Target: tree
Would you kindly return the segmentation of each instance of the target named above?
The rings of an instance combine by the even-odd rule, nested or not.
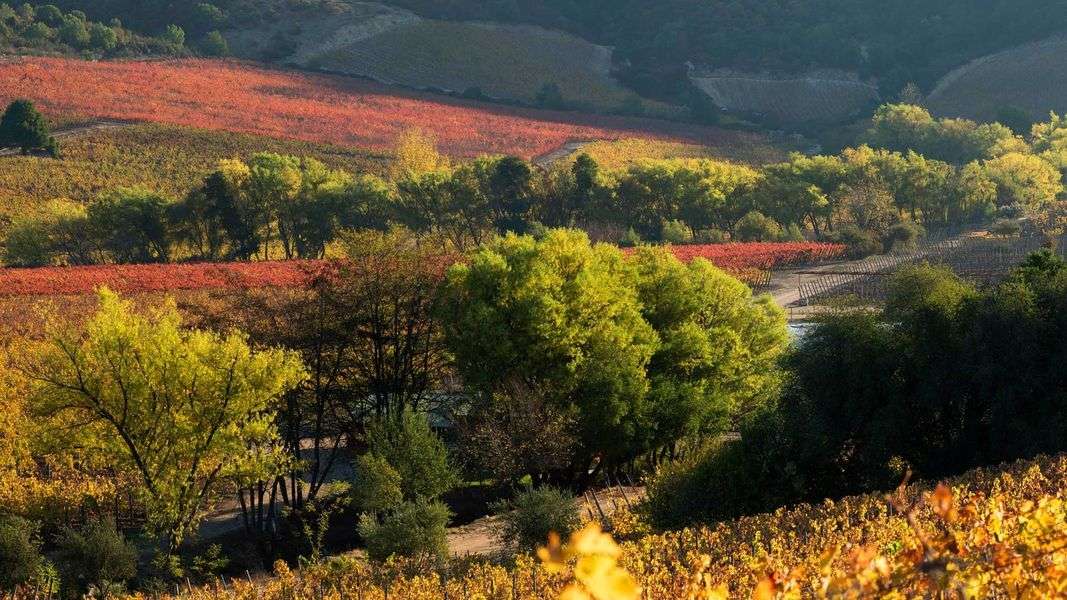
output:
[[[701,260],[687,267],[664,251],[640,250],[634,259],[625,260],[617,248],[590,244],[584,233],[553,229],[540,239],[512,236],[495,241],[450,270],[444,317],[446,338],[465,383],[485,401],[534,397],[573,421],[574,442],[566,469],[534,474],[536,482],[557,479],[569,484],[587,484],[591,469],[616,469],[646,452],[667,451],[685,435],[713,435],[772,394],[778,376],[773,364],[787,342],[783,315],[766,299],[754,300],[746,286]]]
[[[230,56],[230,49],[228,43],[224,36],[218,30],[213,30],[206,34],[200,44],[201,50],[209,56],[220,57]]]
[[[0,590],[12,592],[18,587],[33,580],[43,560],[41,553],[41,543],[38,525],[20,517],[0,515],[0,561],[5,566],[0,572]]]
[[[88,28],[89,38],[89,43],[93,48],[107,52],[114,49],[118,43],[118,36],[114,29],[101,23],[94,22],[90,24]]]
[[[171,44],[176,47],[182,47],[185,43],[185,33],[182,28],[171,23],[160,36],[162,40]]]
[[[99,309],[81,332],[65,320],[51,317],[46,320],[46,341],[29,343],[19,351],[16,366],[33,384],[31,402],[35,415],[61,423],[77,423],[78,427],[58,429],[67,440],[66,447],[79,449],[80,459],[134,474],[142,484],[136,490],[147,508],[150,529],[163,535],[165,549],[174,550],[199,521],[210,499],[224,481],[265,475],[259,471],[277,466],[269,449],[278,437],[272,423],[276,399],[306,377],[298,356],[283,350],[251,350],[244,336],[236,332],[225,336],[198,330],[184,329],[173,300],[145,314],[134,313],[131,303],[103,288],[99,293]]]
[[[987,161],[983,165],[987,175],[997,184],[997,206],[1006,206],[1018,203],[1030,209],[1041,208],[1053,202],[1064,189],[1061,173],[1053,166],[1039,157],[1027,154],[1009,153],[995,159]]]
[[[73,15],[67,15],[63,20],[59,28],[60,39],[65,43],[75,48],[80,49],[89,46],[91,39],[89,30],[85,21]]]
[[[172,242],[170,229],[168,225],[168,214],[171,200],[144,189],[133,188],[113,190],[102,195],[88,207],[87,215],[90,228],[103,249],[109,252],[115,261],[121,263],[140,263],[167,262],[170,258]]]
[[[405,500],[434,500],[454,487],[458,479],[449,461],[448,454],[443,442],[431,429],[425,415],[407,412],[371,422],[366,433],[368,454],[386,462],[399,474],[401,491]]]
[[[50,134],[48,125],[43,117],[30,100],[15,100],[7,108],[4,114],[0,119],[0,146],[19,148],[23,155],[27,155],[32,151],[42,151],[54,157],[58,157],[59,149],[54,137]]]

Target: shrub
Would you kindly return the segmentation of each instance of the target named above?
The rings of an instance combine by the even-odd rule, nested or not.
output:
[[[172,24],[167,26],[164,32],[159,36],[162,40],[171,44],[177,47],[182,47],[185,43],[185,32],[181,27]]]
[[[40,220],[32,219],[19,219],[10,226],[3,240],[2,251],[3,264],[10,267],[39,267],[51,264],[53,258],[48,229]]]
[[[680,220],[665,221],[661,230],[661,241],[673,244],[687,244],[693,242],[693,235],[691,230],[685,222]]]
[[[373,513],[379,513],[394,509],[403,502],[402,478],[399,472],[390,465],[388,461],[377,455],[367,454],[362,456],[357,460],[355,481],[352,490],[353,500],[357,509],[364,512]]]
[[[1004,219],[996,222],[990,228],[990,233],[1000,236],[1007,237],[1014,237],[1020,235],[1021,231],[1021,225],[1017,221]]]
[[[565,538],[575,531],[580,524],[580,516],[579,507],[575,497],[568,491],[549,486],[533,489],[528,489],[518,494],[514,499],[495,504],[494,509],[501,517],[503,524],[500,534],[502,541],[521,550],[531,550],[545,543],[550,532],[554,532]]]
[[[741,218],[735,226],[735,233],[738,240],[744,242],[766,242],[778,240],[782,235],[782,228],[776,221],[757,211],[751,211]]]
[[[118,42],[118,37],[115,31],[110,27],[101,23],[93,23],[89,25],[89,43],[93,48],[104,51],[109,51],[115,48]]]
[[[925,229],[919,224],[912,222],[902,222],[892,226],[887,232],[883,240],[883,246],[885,251],[898,250],[912,250],[916,248],[921,240],[926,234]]]
[[[205,36],[200,45],[201,51],[208,56],[221,57],[228,56],[230,53],[228,43],[219,31],[211,31]]]
[[[1016,219],[1025,216],[1026,212],[1026,207],[1019,203],[1014,203],[996,208],[996,216],[1001,219]]]
[[[63,583],[64,595],[73,598],[80,597],[92,588],[100,590],[104,596],[122,590],[125,582],[135,577],[137,573],[137,550],[117,531],[113,522],[101,520],[88,523],[79,530],[67,527],[61,530],[56,540],[57,552],[56,559]]]
[[[394,511],[383,518],[365,514],[360,520],[359,532],[366,544],[368,556],[375,560],[385,560],[391,556],[420,557],[444,557],[447,551],[446,527],[452,515],[448,508],[443,503],[420,500],[415,502],[405,502]]]
[[[40,551],[39,525],[23,518],[11,516],[0,516],[0,586],[0,590],[11,590],[34,579],[44,563]]]
[[[839,228],[828,237],[833,243],[844,244],[847,248],[846,254],[849,258],[857,259],[876,254],[882,251],[883,246],[876,233],[851,225],[844,225]]]
[[[402,493],[406,500],[426,499],[432,500],[451,489],[457,481],[456,473],[450,464],[445,444],[431,429],[425,415],[406,412],[396,418],[386,418],[371,424],[367,433],[369,453],[380,457],[399,474]]]
[[[799,243],[807,241],[799,225],[795,223],[791,223],[788,227],[785,228],[780,236],[779,235],[778,241],[783,242],[794,242]]]
[[[711,228],[713,229],[705,229],[697,231],[694,235],[694,241],[698,244],[720,244],[730,241],[730,237],[729,233],[720,229]]]
[[[635,247],[641,244],[642,242],[641,236],[631,226],[617,243],[621,247]]]

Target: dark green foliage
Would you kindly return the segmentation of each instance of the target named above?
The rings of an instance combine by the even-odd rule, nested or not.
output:
[[[392,556],[442,558],[447,554],[446,528],[451,516],[449,509],[443,503],[420,500],[415,502],[405,502],[394,511],[380,519],[370,515],[363,515],[359,525],[359,534],[365,541],[368,555],[371,559],[383,561]]]
[[[11,147],[18,148],[24,155],[34,151],[42,151],[52,156],[57,156],[59,151],[58,145],[50,133],[49,127],[43,116],[30,100],[15,100],[7,108],[4,114],[0,119],[0,147]]]
[[[220,57],[224,57],[230,54],[228,43],[221,33],[216,30],[207,33],[199,45],[202,52],[209,56]]]
[[[746,214],[735,226],[736,240],[744,242],[771,242],[776,241],[781,237],[783,232],[781,226],[774,220],[757,211],[753,211]]]
[[[124,583],[137,576],[137,549],[117,531],[113,523],[106,521],[93,521],[78,530],[67,527],[61,530],[55,542],[57,565],[61,574],[64,595],[71,598],[78,598],[87,593],[92,585],[105,596],[122,591]]]
[[[944,268],[921,266],[901,270],[890,283],[890,299],[881,315],[865,311],[828,316],[816,324],[787,362],[791,377],[778,405],[748,421],[741,430],[742,440],[663,473],[650,487],[650,512],[665,526],[769,510],[781,505],[892,488],[910,469],[917,478],[939,478],[979,466],[1067,450],[1067,419],[1063,404],[1067,394],[1067,376],[1061,366],[1067,355],[1067,265],[1048,250],[1032,255],[1008,280],[993,288],[979,292]],[[696,490],[708,490],[714,497],[705,501]]]
[[[535,101],[538,107],[560,110],[568,108],[558,84],[551,82],[545,84],[540,88],[535,97]]]
[[[522,551],[531,551],[546,543],[549,533],[555,532],[564,540],[580,526],[580,515],[578,502],[574,495],[568,491],[550,486],[525,490],[519,493],[511,501],[503,501],[494,505],[494,510],[500,515],[503,525],[499,536],[505,543]]]
[[[165,262],[169,260],[172,241],[168,224],[168,212],[171,201],[157,194],[145,190],[133,189],[120,189],[103,195],[88,207],[88,217],[91,230],[117,263],[138,263]]]
[[[443,442],[431,429],[425,416],[406,411],[395,417],[387,417],[374,422],[369,427],[367,433],[368,453],[381,458],[400,475],[400,485],[404,498],[410,500],[420,499],[434,500],[452,488],[457,481],[455,472],[449,463],[448,454]]]
[[[356,509],[362,512],[377,514],[394,509],[402,503],[404,498],[402,487],[403,480],[399,472],[389,464],[387,460],[378,455],[367,454],[357,458],[355,480],[352,487],[352,494]]]
[[[18,586],[34,580],[43,561],[40,551],[41,543],[38,533],[39,528],[35,523],[19,517],[0,515],[0,587],[0,591],[10,591]]]
[[[883,249],[883,244],[876,232],[862,229],[854,225],[849,224],[841,227],[827,236],[829,241],[846,245],[849,258],[857,259],[880,253]]]
[[[926,235],[925,229],[921,225],[909,221],[905,221],[892,226],[883,238],[883,244],[885,251],[900,250],[914,250]]]

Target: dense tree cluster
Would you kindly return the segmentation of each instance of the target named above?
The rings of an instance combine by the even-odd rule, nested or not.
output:
[[[67,13],[53,4],[34,5],[27,3],[15,6],[0,2],[0,46],[19,51],[55,51],[84,53],[99,56],[115,56],[157,54],[172,54],[182,52],[184,41],[171,36],[150,37],[124,28],[120,13],[100,17],[98,21],[90,20],[85,11],[90,7],[71,7]]]
[[[989,221],[998,215],[1040,211],[1062,194],[1063,126],[1058,117],[1034,127],[1030,142],[998,124],[982,125],[962,120],[936,120],[919,107],[892,104],[878,111],[863,145],[832,155],[793,155],[785,162],[756,168],[709,159],[649,159],[606,173],[586,154],[544,169],[512,156],[489,156],[455,164],[437,152],[431,139],[414,131],[401,136],[389,179],[332,170],[314,159],[262,153],[243,160],[225,160],[186,197],[177,201],[143,189],[112,190],[101,195],[85,207],[60,199],[12,223],[3,239],[4,261],[10,265],[72,264],[268,258],[321,258],[344,230],[385,230],[394,225],[441,237],[462,251],[506,232],[537,233],[548,227],[580,227],[598,240],[631,244],[641,241],[690,242],[831,240],[848,244],[858,256],[892,248],[902,233]]]
[[[759,512],[783,505],[894,487],[908,474],[933,479],[975,467],[1065,450],[1064,401],[1067,383],[1058,365],[1064,351],[1064,303],[1067,299],[1067,264],[1047,250],[1031,256],[1005,283],[980,291],[941,267],[919,266],[902,270],[893,277],[889,302],[881,313],[843,312],[820,320],[785,363],[791,378],[776,406],[755,416],[742,429],[742,441],[718,447],[664,472],[653,485],[651,510],[662,526]]]

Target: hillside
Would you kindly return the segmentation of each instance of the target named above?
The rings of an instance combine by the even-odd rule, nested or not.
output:
[[[1063,69],[1063,58],[1067,52],[1067,36],[1056,36],[1040,42],[1022,46],[978,59],[946,75],[930,93],[926,101],[932,111],[943,116],[964,117],[979,120],[995,120],[1002,109],[1010,107],[1022,109],[1033,119],[1038,120],[1047,116],[1050,111],[1060,113],[1067,112],[1067,69]]]
[[[527,158],[551,152],[569,141],[645,137],[708,145],[727,156],[742,159],[751,148],[765,144],[763,136],[672,122],[503,107],[470,101],[448,100],[426,94],[404,93],[376,84],[350,78],[275,70],[238,62],[202,60],[118,62],[85,62],[67,59],[41,58],[0,62],[0,101],[23,97],[36,101],[48,115],[155,122],[262,135],[278,138],[346,145],[377,151],[389,150],[402,131],[417,127],[435,135],[443,152],[463,158],[488,153],[509,153]]]
[[[232,29],[226,33],[235,55],[253,59],[272,60],[288,65],[368,77],[377,81],[419,89],[431,89],[536,104],[545,102],[537,95],[545,85],[555,84],[560,90],[560,104],[602,111],[616,111],[637,106],[641,100],[612,79],[612,51],[566,33],[527,25],[506,25],[483,22],[456,22],[422,18],[410,12],[374,3],[354,3],[332,12],[288,11],[284,18],[267,21],[259,26]],[[656,104],[657,112],[666,112],[668,108]]]
[[[113,124],[105,128],[95,128],[91,125],[76,125],[69,136],[62,133],[63,159],[58,161],[39,157],[6,156],[0,159],[0,231],[16,215],[30,215],[51,199],[66,198],[81,202],[89,201],[103,191],[120,187],[146,187],[175,198],[182,197],[216,167],[220,159],[248,156],[257,152],[265,152],[314,157],[332,168],[355,172],[384,173],[387,157],[383,154],[319,143],[281,140],[260,136],[158,124],[129,125]]]
[[[765,122],[778,124],[829,123],[853,120],[868,112],[879,101],[879,93],[876,86],[861,81],[844,73],[832,72],[812,72],[799,77],[777,77],[761,74],[728,72],[694,73],[690,78],[697,87],[707,93],[717,106],[732,112],[755,115]]]

